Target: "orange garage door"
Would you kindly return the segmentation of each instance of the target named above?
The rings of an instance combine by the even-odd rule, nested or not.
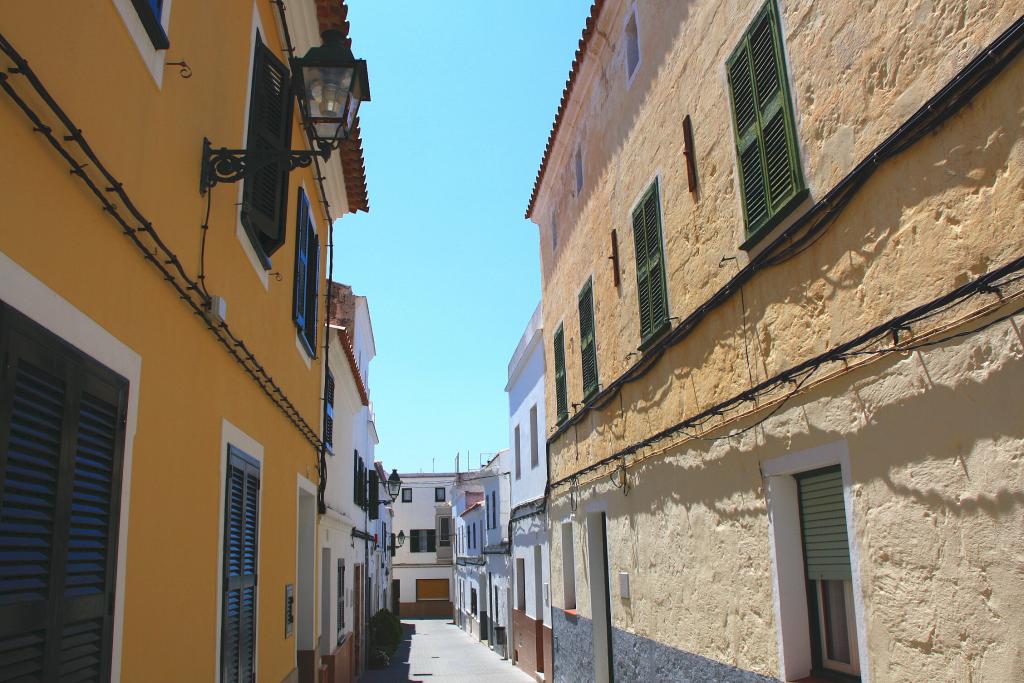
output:
[[[441,600],[445,601],[449,600],[449,579],[416,579],[416,597],[417,601],[432,600]]]

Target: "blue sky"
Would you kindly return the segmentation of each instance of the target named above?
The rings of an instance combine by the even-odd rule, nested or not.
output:
[[[471,0],[436,2],[348,0],[353,52],[368,61],[372,99],[360,112],[371,212],[345,216],[336,224],[334,279],[351,285],[369,300],[378,355],[370,367],[370,384],[381,442],[376,455],[389,468],[412,471],[453,469],[455,454],[492,452],[508,446],[506,379],[508,361],[541,295],[537,227],[522,217],[591,0]]]

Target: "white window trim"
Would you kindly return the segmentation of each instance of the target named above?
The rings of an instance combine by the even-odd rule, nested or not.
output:
[[[154,47],[131,0],[112,0],[114,5],[122,19],[129,34],[139,51],[140,55],[155,83],[158,90],[162,90],[162,83],[164,75],[167,50],[159,50]],[[160,21],[161,26],[166,34],[170,36],[169,22],[172,0],[164,0]]]
[[[125,581],[128,552],[128,526],[132,477],[133,443],[137,427],[142,357],[137,353],[5,254],[0,251],[0,300],[19,311],[68,343],[128,380],[129,385],[122,468],[122,476],[114,598],[114,620],[112,634],[111,681],[117,683],[121,680],[126,585]]]
[[[625,17],[622,30],[623,42],[623,65],[627,80],[626,87],[627,91],[630,90],[643,63],[643,53],[641,48],[640,33],[640,23],[637,3],[634,1],[631,6]],[[628,48],[626,34],[626,30],[631,18],[634,19],[637,29],[637,62],[631,74],[629,70],[628,57]]]
[[[777,643],[779,658],[779,676],[784,680],[796,680],[810,675],[812,661],[798,501],[795,474],[838,464],[841,468],[847,531],[850,547],[850,558],[858,649],[862,683],[870,683],[870,670],[868,664],[868,643],[859,570],[859,547],[853,519],[852,480],[847,442],[843,440],[782,456],[762,463],[762,471],[766,481],[774,611],[776,615]]]

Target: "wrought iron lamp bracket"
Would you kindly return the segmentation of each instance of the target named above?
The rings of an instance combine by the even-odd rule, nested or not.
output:
[[[251,173],[269,164],[277,162],[287,162],[287,168],[289,172],[297,168],[309,167],[317,157],[327,160],[330,156],[331,146],[325,146],[318,150],[255,150],[218,148],[214,149],[208,139],[204,138],[200,179],[200,194],[204,195],[206,191],[219,183],[233,183],[243,179]]]

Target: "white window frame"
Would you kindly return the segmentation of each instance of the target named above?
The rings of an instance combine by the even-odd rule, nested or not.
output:
[[[162,90],[162,83],[164,76],[167,50],[155,48],[152,41],[144,27],[137,11],[131,0],[112,0],[129,34],[136,46],[142,59],[155,83],[158,90]],[[169,23],[172,0],[165,0],[161,12],[160,23],[166,35],[170,36]]]
[[[809,676],[812,668],[812,656],[800,520],[797,482],[793,475],[834,465],[841,466],[847,533],[849,538],[856,637],[862,683],[870,683],[870,670],[868,666],[868,646],[859,568],[859,549],[853,515],[852,494],[852,479],[847,441],[843,440],[803,451],[791,453],[762,463],[762,471],[766,482],[773,599],[776,622],[780,679],[795,680]]]

